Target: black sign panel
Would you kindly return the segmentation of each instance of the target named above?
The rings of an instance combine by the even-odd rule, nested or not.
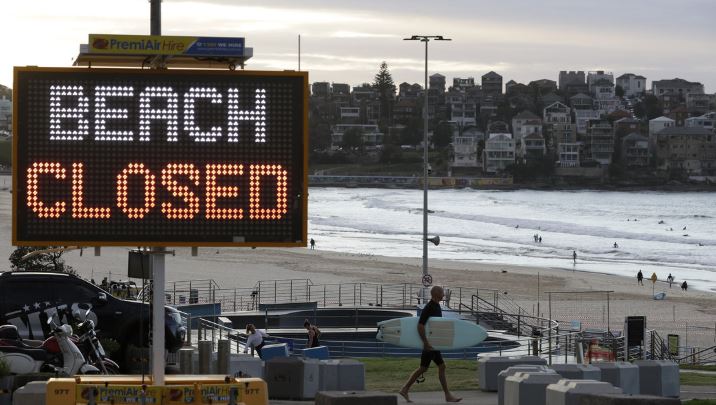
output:
[[[276,72],[160,70],[16,68],[14,88],[13,243],[17,245],[236,246],[306,246],[306,204],[307,74],[303,72]]]

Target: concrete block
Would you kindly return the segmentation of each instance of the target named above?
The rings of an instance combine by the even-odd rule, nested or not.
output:
[[[522,365],[547,365],[546,360],[536,356],[511,356],[509,357],[478,357],[477,377],[479,386],[482,391],[497,391],[497,377],[499,372],[513,366]]]
[[[314,359],[310,359],[290,357],[277,357],[266,362],[266,382],[268,386],[269,394],[269,398],[274,399],[313,399],[319,387],[319,361]]]
[[[651,395],[679,398],[680,394],[680,383],[679,370],[678,366],[675,362],[666,360],[638,360],[633,363],[639,367],[640,394]]]
[[[642,395],[614,394],[578,394],[580,405],[678,405],[682,403],[679,399],[654,396]]]
[[[322,360],[327,360],[330,358],[329,351],[328,347],[324,346],[319,346],[317,347],[304,349],[302,352],[304,357],[317,359]]]
[[[229,361],[229,374],[241,378],[247,378],[251,377],[256,378],[264,378],[264,362],[259,358],[244,354],[231,354]]]
[[[315,405],[362,405],[366,404],[375,405],[397,405],[397,396],[394,394],[390,394],[374,391],[323,391],[316,394],[315,401]]]
[[[628,362],[606,362],[604,363],[593,363],[592,365],[600,369],[601,371],[601,381],[607,382],[622,389],[623,393],[628,394],[639,394],[640,390],[639,371],[639,367]]]
[[[563,379],[555,384],[551,384],[546,387],[546,403],[550,405],[580,405],[579,394],[621,394],[622,390],[613,386],[606,382],[591,380],[577,380]]]
[[[497,389],[498,395],[498,405],[504,405],[504,386],[506,378],[515,374],[519,372],[543,372],[554,373],[554,371],[547,366],[537,365],[521,365],[510,367],[498,373],[498,385]]]
[[[601,371],[599,368],[586,364],[553,364],[551,367],[553,370],[567,379],[580,380],[593,380],[600,381],[601,375]]]
[[[289,352],[288,347],[286,343],[279,343],[281,344],[264,345],[262,349],[262,357],[264,361],[268,361],[276,357],[289,357]]]
[[[546,387],[557,382],[563,378],[558,373],[536,372],[519,372],[514,375],[506,378],[505,383],[505,388],[504,405],[546,405]]]
[[[12,404],[15,405],[45,405],[46,401],[47,381],[35,381],[29,383],[18,389],[13,393]]]
[[[335,391],[339,390],[338,385],[339,373],[338,368],[339,364],[339,360],[321,360],[319,364],[319,391]],[[318,397],[315,399],[318,400]]]

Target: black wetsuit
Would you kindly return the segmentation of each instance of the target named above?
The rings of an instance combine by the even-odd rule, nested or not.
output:
[[[425,325],[427,322],[429,317],[442,317],[442,311],[440,305],[432,300],[430,300],[425,306],[422,311],[419,320],[419,324]],[[444,363],[441,352],[437,350],[422,350],[420,367],[429,367],[431,361],[435,362],[435,364],[439,366]]]

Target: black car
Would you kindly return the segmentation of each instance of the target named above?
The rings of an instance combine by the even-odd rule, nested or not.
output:
[[[40,340],[50,336],[50,330],[46,322],[50,314],[56,314],[63,323],[68,323],[76,312],[84,313],[89,308],[100,338],[112,338],[120,344],[120,351],[117,362],[127,364],[128,346],[147,347],[150,333],[149,321],[151,317],[150,305],[139,301],[133,301],[116,298],[99,287],[78,277],[64,273],[34,272],[2,272],[0,276],[0,324],[15,324],[22,338]],[[179,312],[172,307],[165,307],[165,347],[170,352],[175,352],[181,347],[187,330],[182,324]]]

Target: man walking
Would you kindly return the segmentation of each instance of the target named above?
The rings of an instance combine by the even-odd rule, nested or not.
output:
[[[315,245],[316,243],[314,239],[312,237],[310,240],[310,249],[313,250],[315,249]]]
[[[453,396],[448,388],[445,371],[446,367],[440,351],[434,349],[430,344],[426,336],[425,325],[430,317],[441,317],[442,315],[440,304],[444,296],[444,292],[442,288],[438,286],[434,286],[431,290],[431,299],[425,306],[422,311],[418,324],[417,329],[424,346],[421,356],[420,366],[413,372],[399,393],[407,402],[412,402],[409,398],[409,390],[416,380],[428,370],[431,361],[435,363],[438,367],[438,372],[439,380],[445,395],[446,402],[459,402],[462,398]]]
[[[642,285],[643,287],[643,274],[641,270],[642,269],[640,269],[637,275],[637,277],[638,285]]]
[[[573,251],[573,260],[574,264],[576,264],[577,256],[577,255],[576,251]]]

